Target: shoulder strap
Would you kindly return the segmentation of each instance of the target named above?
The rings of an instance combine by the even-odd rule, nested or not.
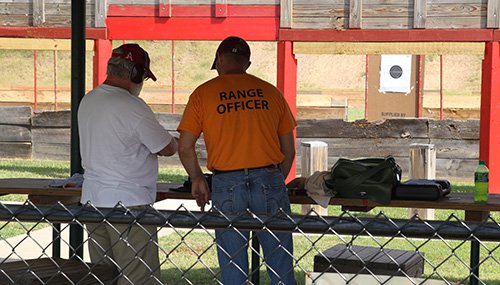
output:
[[[392,167],[392,163],[391,158],[387,158],[376,166],[365,172],[361,173],[339,182],[335,184],[333,190],[340,193],[343,189],[347,189],[347,191],[350,191],[358,186],[381,170],[390,167]]]

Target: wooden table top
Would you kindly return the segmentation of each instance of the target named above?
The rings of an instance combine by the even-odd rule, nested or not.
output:
[[[500,195],[496,194],[490,194],[488,203],[474,203],[472,193],[456,193],[452,192],[447,196],[435,201],[407,200],[392,200],[389,204],[384,205],[364,199],[331,198],[330,205],[340,205],[345,207],[362,208],[387,207],[410,208],[451,209],[474,211],[500,211]],[[13,178],[11,179],[0,179],[0,195],[11,194],[25,194],[39,196],[80,196],[82,190],[78,188],[54,188],[47,186],[52,179],[20,178]],[[158,200],[169,199],[193,199],[189,192],[178,192],[171,190],[182,186],[183,185],[172,183],[158,183]],[[315,204],[313,200],[307,196],[305,190],[290,189],[289,199],[292,204]]]

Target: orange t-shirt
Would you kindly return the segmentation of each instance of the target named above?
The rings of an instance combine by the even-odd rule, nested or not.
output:
[[[198,137],[203,132],[208,155],[207,167],[211,170],[231,170],[264,166],[279,163],[285,158],[280,149],[279,136],[292,132],[296,125],[295,121],[287,103],[279,90],[269,83],[250,74],[225,74],[208,81],[196,88],[190,97],[179,126],[177,130],[190,132]]]

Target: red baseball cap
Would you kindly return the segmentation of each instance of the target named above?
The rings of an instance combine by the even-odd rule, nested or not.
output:
[[[250,48],[247,42],[241,38],[239,37],[234,36],[230,36],[230,37],[225,38],[220,44],[217,50],[216,55],[216,56],[212,65],[211,69],[216,69],[216,66],[217,54],[230,53],[231,53],[243,56],[249,59],[251,54]]]
[[[146,78],[150,78],[154,81],[158,80],[157,79],[150,69],[150,59],[148,53],[137,44],[130,43],[132,44],[124,44],[117,48],[112,51],[112,57],[117,57],[121,58],[126,59],[136,64],[142,65],[146,72]]]

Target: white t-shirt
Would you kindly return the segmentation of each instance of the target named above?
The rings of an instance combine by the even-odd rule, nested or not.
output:
[[[84,96],[78,111],[78,122],[82,163],[85,172],[82,190],[81,203],[91,202],[95,207],[113,207],[120,201],[126,206],[133,206],[149,204],[154,202],[156,198],[156,181],[158,173],[158,166],[157,153],[170,143],[172,138],[164,128],[160,125],[151,109],[141,98],[132,95],[126,90],[121,88],[103,84],[99,86]]]

